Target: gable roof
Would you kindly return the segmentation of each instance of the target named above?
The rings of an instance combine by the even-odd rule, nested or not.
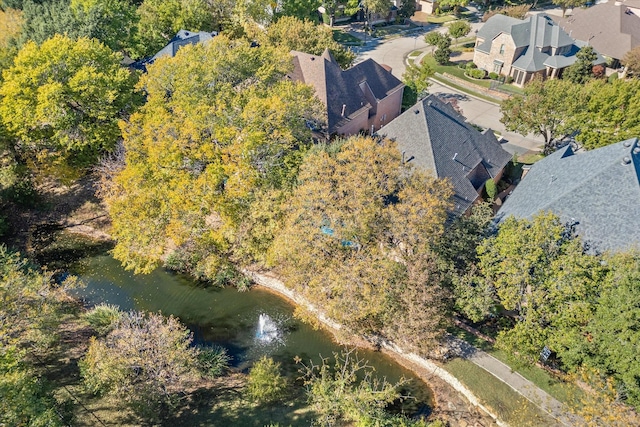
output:
[[[371,59],[362,62],[344,71],[340,67],[327,48],[321,56],[295,51],[290,51],[293,56],[294,70],[288,75],[292,80],[299,81],[314,87],[317,96],[327,108],[328,134],[334,133],[352,117],[360,113],[364,110],[370,110],[372,106],[365,93],[369,94],[378,100],[384,99],[387,95],[405,86],[402,82],[379,64]]]
[[[531,15],[525,21],[498,14],[491,17],[478,32],[478,37],[483,40],[475,49],[488,54],[490,54],[493,41],[499,34],[509,34],[517,48],[526,48],[513,62],[512,67],[529,72],[543,71],[547,66],[554,68],[563,68],[573,64],[576,60],[576,52],[585,44],[574,40],[547,15],[542,13]],[[563,53],[558,55],[550,55],[550,49],[545,48],[559,49],[564,48]],[[599,54],[594,64],[604,63],[605,59]]]
[[[613,58],[622,59],[626,52],[640,45],[640,17],[630,11],[624,3],[610,1],[598,4],[586,9],[574,8],[571,16],[564,17],[556,17],[558,25],[577,39],[587,41],[599,52]]]
[[[530,218],[540,211],[551,211],[558,215],[563,221],[576,223],[576,231],[597,251],[614,250],[624,250],[634,246],[640,248],[640,229],[634,219],[640,211],[640,142],[635,138],[583,153],[575,153],[569,145],[534,164],[523,180],[508,198],[498,213],[498,219],[503,220],[512,215],[519,218]]]
[[[378,131],[378,135],[395,140],[403,156],[405,162],[430,173],[437,178],[447,178],[452,182],[454,190],[455,213],[463,214],[479,196],[478,191],[487,180],[498,175],[513,156],[502,149],[492,131],[480,132],[466,122],[464,117],[456,112],[450,105],[442,101],[434,95],[429,95]]]
[[[174,57],[179,49],[185,45],[201,43],[211,39],[217,35],[217,32],[195,32],[184,30],[180,30],[169,42],[166,46],[156,53],[148,62],[152,63],[159,58],[165,56]]]

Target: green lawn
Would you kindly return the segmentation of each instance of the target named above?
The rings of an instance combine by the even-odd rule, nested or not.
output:
[[[464,340],[469,343],[493,356],[497,359],[510,366],[513,371],[517,372],[556,399],[566,404],[571,404],[577,398],[583,396],[583,391],[577,386],[571,383],[564,382],[544,369],[518,362],[509,357],[504,351],[495,348],[489,343],[462,329],[455,327],[451,327],[448,331],[453,335]]]
[[[338,29],[333,30],[333,39],[339,43],[343,44],[354,45],[361,45],[362,41],[356,37],[350,34],[344,32]]]
[[[465,71],[452,63],[449,65],[441,65],[437,63],[432,55],[428,54],[422,59],[423,63],[427,63],[436,73],[442,74],[447,73],[464,80],[469,82],[486,88],[490,87],[491,82],[489,79],[481,80],[477,80],[469,78],[465,75]]]
[[[504,383],[473,363],[462,359],[453,359],[445,364],[444,368],[469,388],[482,403],[493,411],[502,420],[513,426],[525,427],[530,426],[550,426],[555,425],[554,421],[546,414],[536,406],[520,395]]]
[[[429,15],[426,17],[426,21],[430,23],[439,24],[457,20],[457,18],[452,14],[448,15],[438,15],[440,16],[433,15]]]
[[[518,158],[518,161],[524,164],[529,165],[534,163],[540,160],[545,157],[540,153],[529,152],[524,154]]]

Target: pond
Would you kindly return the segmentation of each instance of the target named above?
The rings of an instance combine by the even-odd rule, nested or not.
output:
[[[281,362],[283,369],[288,375],[295,376],[299,368],[294,359],[299,356],[306,364],[311,360],[318,364],[321,357],[331,357],[334,352],[339,352],[343,349],[333,341],[332,335],[323,330],[315,330],[309,325],[301,322],[293,316],[294,306],[286,299],[267,291],[256,289],[240,293],[234,288],[216,288],[208,287],[186,276],[159,269],[147,275],[135,275],[124,270],[117,261],[108,255],[97,255],[82,259],[71,266],[70,272],[78,276],[87,285],[76,293],[89,305],[106,303],[118,305],[122,310],[142,310],[177,316],[192,331],[197,342],[217,344],[227,348],[233,358],[232,366],[245,372],[254,361],[265,355]],[[414,397],[403,404],[403,412],[415,414],[428,414],[433,401],[431,392],[427,385],[410,371],[401,367],[390,358],[378,352],[360,349],[357,354],[374,368],[378,377],[386,377],[388,381],[395,382],[403,377],[411,381],[402,391]]]

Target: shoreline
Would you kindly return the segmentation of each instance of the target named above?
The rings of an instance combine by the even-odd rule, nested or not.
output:
[[[432,389],[435,403],[434,413],[444,417],[450,423],[460,421],[451,417],[456,414],[460,415],[460,402],[454,403],[453,395],[462,396],[466,399],[468,413],[477,420],[479,414],[469,411],[470,406],[481,411],[489,417],[493,423],[501,427],[508,427],[508,425],[482,404],[474,394],[456,378],[434,361],[424,358],[414,353],[407,353],[392,342],[380,340],[375,344],[363,337],[355,335],[353,343],[359,347],[380,347],[380,351],[390,357],[398,364],[412,371]],[[240,270],[243,274],[254,282],[260,289],[272,292],[282,297],[312,313],[321,325],[330,332],[340,342],[342,338],[340,332],[344,330],[340,324],[328,318],[316,307],[308,302],[305,298],[288,288],[284,284],[277,276],[270,272],[259,272],[245,268]],[[446,401],[443,397],[447,397]]]

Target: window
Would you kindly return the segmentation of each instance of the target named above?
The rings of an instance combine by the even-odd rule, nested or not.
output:
[[[505,45],[503,44],[501,44],[499,53],[501,54],[501,55],[505,53]]]
[[[494,63],[493,66],[493,72],[499,74],[500,74],[501,70],[503,64],[501,63]]]

